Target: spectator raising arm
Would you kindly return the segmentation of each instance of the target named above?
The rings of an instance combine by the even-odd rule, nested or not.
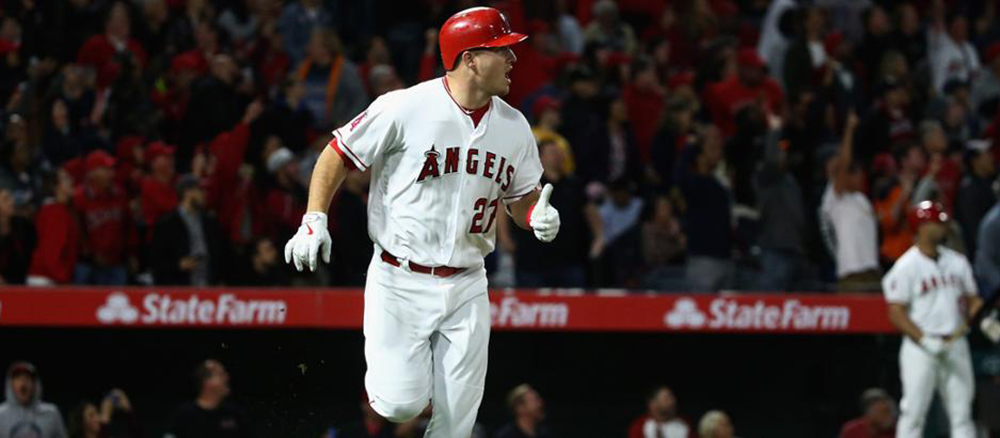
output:
[[[848,114],[845,124],[844,131],[839,151],[838,150],[833,178],[833,187],[835,192],[839,195],[848,191],[849,179],[851,175],[851,168],[853,164],[853,153],[855,132],[858,124],[858,117],[853,111]]]

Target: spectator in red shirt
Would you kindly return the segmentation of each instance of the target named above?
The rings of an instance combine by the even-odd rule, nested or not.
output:
[[[751,104],[760,104],[767,114],[780,114],[784,96],[777,82],[766,74],[764,70],[765,65],[763,61],[754,49],[748,48],[739,51],[737,56],[738,74],[711,86],[708,95],[708,106],[714,121],[727,139],[736,133],[736,114],[743,108]]]
[[[867,389],[862,395],[860,405],[863,415],[845,423],[838,438],[891,438],[895,436],[896,411],[896,403],[884,390],[877,388]]]
[[[70,283],[77,260],[79,235],[79,229],[70,205],[74,189],[73,180],[67,171],[60,169],[56,174],[46,176],[45,189],[49,194],[35,217],[35,225],[38,238],[37,245],[31,259],[28,275],[27,284],[34,286],[45,286]]]
[[[137,238],[129,212],[128,201],[123,189],[115,183],[114,174],[115,159],[101,149],[90,153],[85,160],[86,180],[82,186],[78,187],[74,196],[74,206],[81,216],[82,234],[81,261],[77,264],[74,283],[83,284],[122,285],[127,281],[126,263],[131,261],[130,248]]]
[[[632,77],[630,82],[623,90],[622,97],[627,107],[630,120],[640,158],[645,163],[650,163],[651,147],[652,141],[659,127],[664,107],[666,91],[659,81],[657,75],[656,66],[647,60],[640,59],[632,64]]]
[[[532,37],[527,41],[531,44],[520,44],[513,47],[516,57],[518,68],[511,70],[509,74],[511,81],[510,91],[505,98],[512,106],[520,108],[526,98],[534,94],[547,84],[551,83],[558,73],[559,64],[556,51],[557,45],[547,23],[541,20],[533,20],[530,24],[529,33]]]
[[[653,389],[647,397],[647,413],[634,420],[629,430],[628,438],[694,438],[695,434],[686,421],[679,417],[677,410],[677,402],[671,389],[666,386],[660,386]]]
[[[162,216],[176,208],[178,201],[178,197],[175,189],[176,177],[175,162],[174,158],[175,148],[159,141],[149,144],[145,153],[145,159],[149,166],[149,175],[143,178],[141,189],[142,209],[144,223],[151,229]]]
[[[125,58],[132,58],[132,65],[144,68],[147,61],[147,55],[139,42],[131,37],[129,12],[125,2],[117,2],[111,7],[105,22],[105,33],[92,36],[80,49],[77,58],[77,62],[95,69],[98,76],[98,87],[103,88],[111,84],[118,75],[121,68],[121,60]]]

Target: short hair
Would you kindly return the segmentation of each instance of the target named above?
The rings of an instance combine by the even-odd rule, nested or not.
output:
[[[648,403],[654,400],[661,391],[665,389],[672,392],[669,386],[664,384],[660,384],[650,388],[647,392],[645,400]],[[654,199],[665,198],[669,201],[669,196],[666,194],[662,194],[655,197]]]
[[[863,392],[859,400],[859,404],[862,414],[866,413],[873,405],[881,401],[887,401],[891,403],[895,400],[884,390],[880,388],[869,388]]]
[[[702,416],[698,425],[698,433],[701,438],[708,438],[713,436],[719,425],[723,420],[729,418],[722,410],[711,410]]]
[[[511,413],[516,415],[516,409],[522,402],[525,395],[534,389],[528,384],[524,383],[516,386],[508,392],[506,399],[506,403]]]
[[[215,361],[212,359],[207,359],[198,364],[198,365],[195,369],[194,374],[194,378],[197,392],[201,391],[203,387],[205,382],[212,377],[212,371],[208,364]]]

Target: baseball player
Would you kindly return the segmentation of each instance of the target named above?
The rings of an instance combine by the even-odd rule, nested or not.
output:
[[[478,7],[456,13],[441,27],[439,39],[446,76],[380,96],[363,112],[333,133],[334,137],[317,162],[312,176],[307,212],[297,233],[286,245],[284,258],[298,269],[315,269],[319,255],[329,263],[331,247],[326,215],[332,196],[350,169],[370,170],[372,183],[368,206],[369,234],[376,248],[367,272],[364,317],[365,352],[368,369],[364,380],[373,410],[393,422],[404,422],[417,416],[432,401],[433,412],[425,437],[469,437],[483,394],[487,364],[490,317],[484,257],[494,249],[497,211],[503,209],[520,227],[531,230],[538,239],[548,242],[555,238],[560,226],[559,214],[548,202],[552,186],[539,190],[542,167],[530,127],[523,115],[499,98],[509,92],[509,72],[517,60],[510,46],[525,40],[528,35],[512,32],[507,20],[496,8]]]
[[[946,233],[947,215],[940,204],[924,200],[909,212],[910,227],[916,231],[915,244],[899,258],[883,279],[882,285],[889,309],[888,314],[891,321],[905,336],[900,351],[899,358],[903,393],[896,436],[900,438],[922,438],[926,414],[935,392],[941,394],[950,422],[951,438],[973,438],[975,434],[971,413],[974,390],[974,379],[968,343],[965,337],[967,319],[976,313],[982,304],[969,262],[963,255],[941,245]]]

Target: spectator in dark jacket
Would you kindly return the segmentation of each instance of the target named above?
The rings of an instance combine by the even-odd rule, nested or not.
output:
[[[9,284],[25,284],[30,258],[35,245],[35,234],[33,225],[30,220],[16,215],[13,197],[7,189],[0,189],[0,285]]]
[[[186,170],[197,144],[211,140],[219,133],[233,127],[239,120],[244,111],[242,98],[236,90],[242,80],[247,80],[241,74],[237,64],[231,56],[219,54],[209,60],[210,75],[200,79],[192,85],[191,98],[181,124],[184,128],[181,132],[177,154],[177,159],[182,171]]]
[[[980,223],[987,212],[997,201],[997,196],[993,190],[992,185],[996,177],[995,166],[991,149],[992,145],[990,140],[974,140],[967,143],[966,158],[966,174],[959,187],[955,210],[956,219],[961,226],[967,254],[976,254],[976,245]]]
[[[827,60],[827,56],[823,42],[824,25],[823,12],[819,7],[812,7],[807,9],[800,15],[801,19],[797,26],[798,37],[793,40],[786,53],[783,65],[783,78],[786,94],[793,95],[815,89],[817,73]]]
[[[226,400],[230,393],[229,374],[223,364],[215,360],[206,360],[195,369],[195,376],[198,392],[196,399],[182,404],[175,412],[167,429],[169,436],[176,438],[248,438],[256,436],[251,420],[241,408]]]
[[[137,418],[133,413],[133,407],[126,393],[119,389],[114,389],[105,396],[99,407],[86,401],[78,405],[69,415],[67,419],[67,427],[69,438],[142,438],[142,429]]]
[[[596,258],[603,252],[604,242],[603,224],[596,207],[587,200],[582,183],[571,176],[566,175],[562,165],[565,161],[562,150],[554,140],[539,143],[540,157],[544,169],[542,184],[553,184],[552,205],[559,210],[567,225],[561,229],[564,239],[543,244],[530,233],[512,229],[510,220],[502,214],[498,219],[498,238],[505,249],[515,255],[516,263],[517,284],[521,287],[586,287],[585,268],[590,258]]]
[[[336,209],[336,222],[338,229],[334,236],[333,256],[336,261],[332,264],[339,284],[346,286],[365,286],[367,267],[369,265],[373,251],[373,245],[368,233],[368,222],[367,209],[370,172],[349,172],[345,179],[337,200]]]
[[[180,178],[177,184],[177,192],[180,199],[177,209],[166,215],[157,223],[153,233],[151,260],[153,271],[154,282],[159,285],[182,285],[205,286],[213,284],[222,267],[221,246],[219,239],[221,233],[215,220],[205,213],[205,194],[194,177],[187,175]]]
[[[793,289],[795,279],[802,270],[802,262],[805,251],[805,239],[806,223],[802,193],[796,179],[787,171],[787,158],[788,141],[778,141],[780,122],[774,117],[767,139],[765,161],[755,176],[754,183],[760,215],[761,279],[760,287],[764,291],[788,291]]]
[[[977,239],[977,250],[974,261],[973,268],[981,294],[988,295],[994,293],[1000,289],[1000,203],[997,203],[989,210],[980,223]]]
[[[507,405],[515,420],[503,427],[496,433],[496,438],[549,438],[554,436],[552,432],[543,421],[545,417],[544,403],[539,393],[528,384],[521,384],[511,390],[507,397]]]
[[[264,287],[288,285],[287,271],[280,263],[279,256],[274,244],[270,239],[262,238],[251,243],[242,263],[235,271],[232,280],[233,285]],[[364,255],[355,255],[360,259]],[[371,244],[369,244],[369,254],[371,251]],[[371,260],[369,255],[365,260]]]
[[[731,260],[731,193],[714,174],[723,157],[721,133],[713,126],[704,129],[698,143],[690,145],[681,153],[675,179],[683,195],[686,207],[684,218],[688,244],[687,280],[694,291],[715,291],[733,287],[734,267]]]

